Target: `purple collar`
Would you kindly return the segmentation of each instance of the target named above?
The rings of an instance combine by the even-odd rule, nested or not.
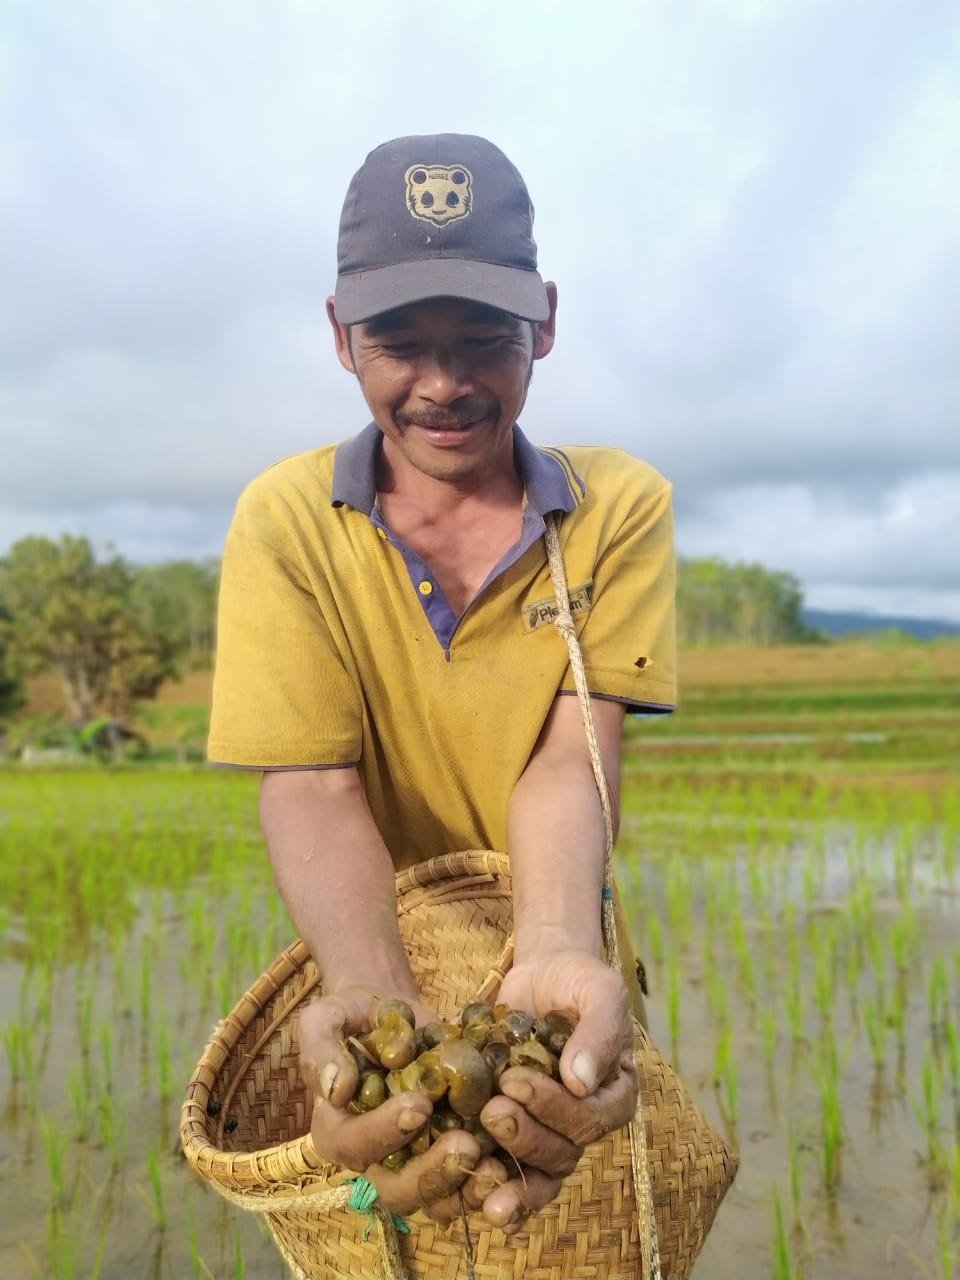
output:
[[[582,479],[570,467],[571,482],[565,469],[558,459],[530,444],[518,426],[514,426],[514,453],[520,477],[524,484],[528,507],[541,516],[550,511],[571,512],[582,502],[585,490]],[[368,515],[374,511],[377,499],[375,469],[382,434],[375,423],[371,423],[357,435],[341,443],[336,447],[331,501],[334,507],[349,506]]]

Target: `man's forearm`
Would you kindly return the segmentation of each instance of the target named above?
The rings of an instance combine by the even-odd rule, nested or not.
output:
[[[587,749],[577,699],[559,697],[541,739],[511,796],[508,827],[513,887],[516,960],[520,962],[558,949],[586,950],[599,957],[602,947],[600,910],[605,849],[602,810]],[[594,702],[595,719],[609,779],[617,790],[622,709],[613,703]]]
[[[603,829],[601,808],[588,762],[586,770],[571,762],[552,769],[543,761],[530,765],[513,792],[509,817],[509,842],[513,888],[516,959],[517,963],[548,952],[566,949],[586,950],[598,956],[601,950],[600,905],[603,877]]]
[[[416,998],[417,989],[400,936],[396,916],[394,871],[390,856],[370,813],[356,769],[341,769],[270,772],[264,775],[261,792],[261,822],[279,889],[292,919],[319,966],[327,993],[360,982],[387,993]]]

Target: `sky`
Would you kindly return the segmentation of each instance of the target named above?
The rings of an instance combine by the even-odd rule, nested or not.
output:
[[[235,500],[246,482],[276,459],[353,435],[368,419],[356,384],[337,364],[323,305],[335,282],[337,220],[348,182],[368,151],[392,136],[438,132],[479,133],[496,142],[523,172],[534,202],[542,273],[559,284],[558,344],[537,370],[521,425],[535,443],[610,443],[647,459],[674,483],[679,553],[761,563],[797,575],[811,607],[960,620],[960,8],[954,0],[516,0],[353,0],[3,0],[0,16],[0,553],[25,534],[82,534],[138,563],[219,555]]]

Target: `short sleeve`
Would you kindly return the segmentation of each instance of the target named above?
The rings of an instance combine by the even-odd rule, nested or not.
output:
[[[647,472],[657,483],[645,485],[626,502],[615,504],[615,516],[595,553],[590,604],[578,633],[590,692],[623,700],[634,710],[671,711],[676,702],[675,601],[676,572],[671,487],[651,469]],[[564,692],[575,688],[569,669],[563,684]]]
[[[242,497],[226,543],[219,596],[217,650],[208,756],[212,762],[257,768],[306,767],[353,764],[360,758],[361,734],[360,699],[356,681],[346,669],[314,587],[294,557],[267,539],[269,527]]]

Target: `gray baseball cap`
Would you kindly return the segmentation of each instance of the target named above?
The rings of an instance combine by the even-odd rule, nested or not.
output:
[[[550,315],[546,292],[537,268],[537,252],[532,230],[534,211],[524,181],[509,159],[488,140],[470,135],[442,134],[398,138],[374,149],[350,183],[340,221],[335,312],[340,323],[354,324],[395,308],[434,297],[453,297],[484,303],[528,320],[543,321]]]

